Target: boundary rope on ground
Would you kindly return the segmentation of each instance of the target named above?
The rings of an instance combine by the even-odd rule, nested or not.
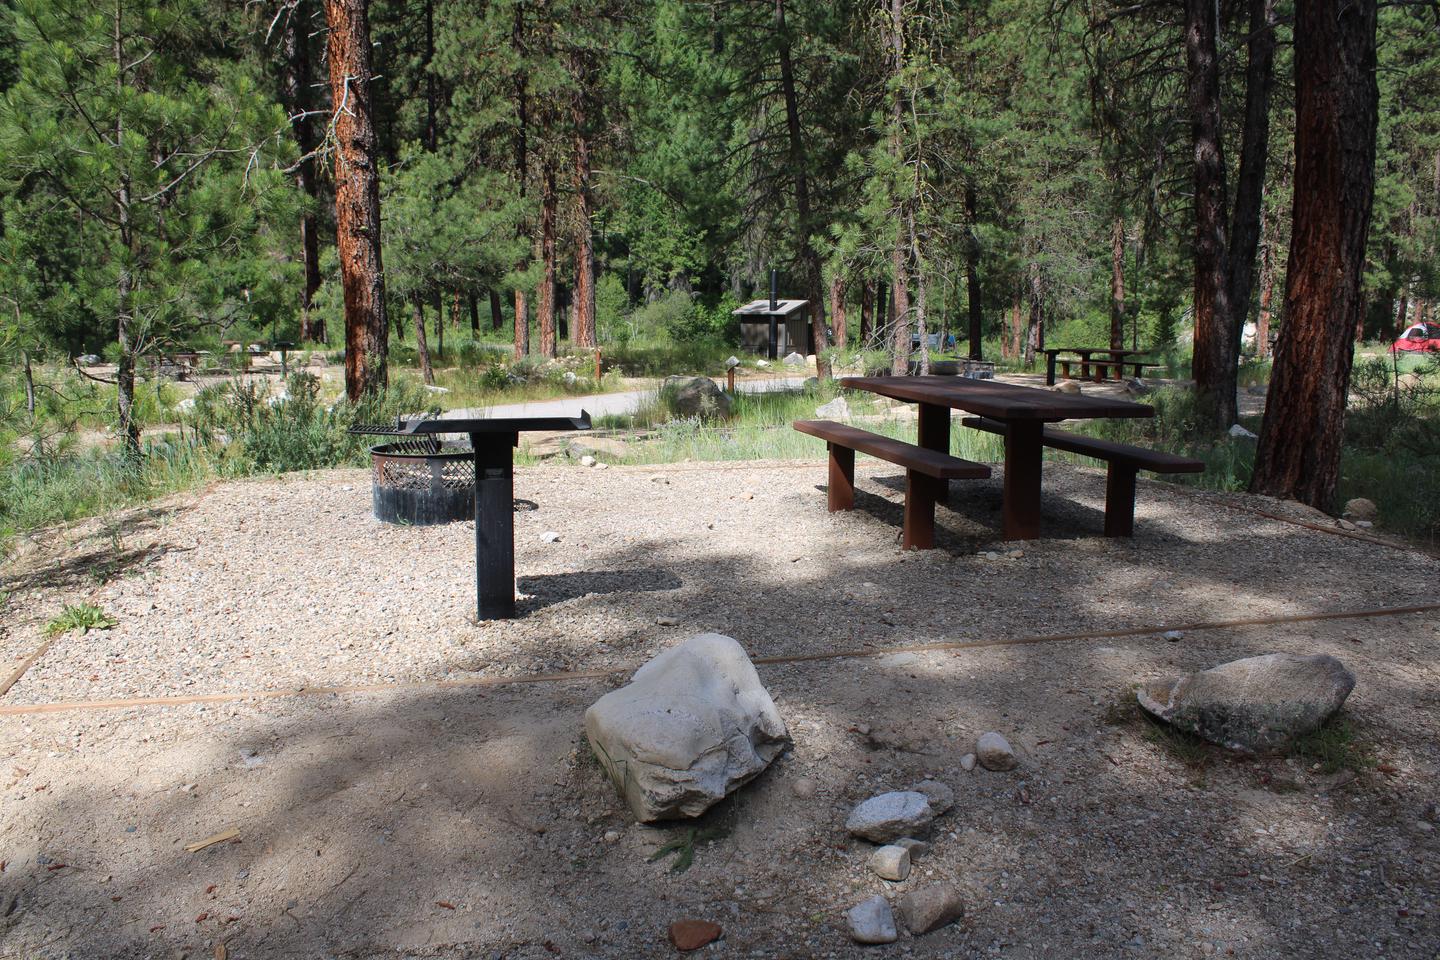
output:
[[[276,688],[244,692],[5,705],[0,707],[0,716],[190,705],[292,697],[306,697],[409,690],[515,686],[597,679],[634,672],[635,665],[513,677],[487,677],[390,683]],[[902,646],[754,658],[757,665],[779,665],[827,660],[873,658],[908,652],[935,652],[1164,634],[1168,631],[1191,632],[1257,626],[1408,615],[1440,611],[1440,602],[1417,605],[1279,616],[1147,626],[1108,631],[1094,631],[985,640],[940,642]]]

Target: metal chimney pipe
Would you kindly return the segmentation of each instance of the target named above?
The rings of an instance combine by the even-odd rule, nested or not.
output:
[[[777,290],[778,270],[771,268],[770,276],[769,311],[773,313],[777,310],[778,305],[777,294]]]

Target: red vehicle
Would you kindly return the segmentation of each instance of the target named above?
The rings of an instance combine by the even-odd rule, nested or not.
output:
[[[1440,324],[1434,323],[1417,323],[1409,327],[1400,338],[1393,343],[1391,348],[1392,352],[1404,351],[1413,352],[1440,352]]]

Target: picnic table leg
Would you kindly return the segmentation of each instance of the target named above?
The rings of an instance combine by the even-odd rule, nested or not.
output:
[[[1008,540],[1039,538],[1040,532],[1040,508],[1043,423],[1038,421],[1009,421],[1005,435],[1005,461],[1002,514],[1002,538]]]
[[[1046,351],[1047,360],[1046,367],[1046,382],[1047,386],[1054,386],[1056,382],[1056,364],[1057,354],[1053,351]]]
[[[1107,473],[1105,524],[1104,532],[1107,537],[1133,537],[1133,522],[1137,467],[1116,462],[1110,462]]]
[[[470,434],[475,466],[476,606],[478,620],[510,619],[515,617],[515,594],[513,492],[513,449],[518,442],[518,433]]]
[[[949,455],[950,450],[950,432],[951,420],[949,408],[932,404],[920,403],[918,411],[917,438],[920,447]],[[937,479],[933,485],[936,501],[943,503],[948,501],[949,482]]]
[[[829,512],[846,511],[854,508],[854,450],[829,442],[827,507]]]
[[[943,488],[943,482],[914,470],[907,470],[902,536],[902,550],[928,550],[934,547],[934,510],[938,491]]]

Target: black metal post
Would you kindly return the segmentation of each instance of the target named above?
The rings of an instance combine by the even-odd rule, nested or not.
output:
[[[777,270],[771,268],[770,277],[769,310],[772,314],[776,312],[778,305],[777,292],[778,288],[777,281]]]
[[[778,356],[778,317],[772,312],[768,318],[768,340],[767,355],[770,360],[775,360]]]
[[[478,620],[510,619],[515,617],[514,529],[513,508],[513,448],[518,444],[518,432],[470,433],[474,453],[475,481],[476,586]]]

